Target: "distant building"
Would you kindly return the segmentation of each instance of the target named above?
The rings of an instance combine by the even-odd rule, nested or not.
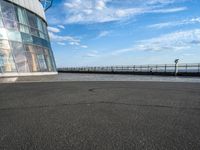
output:
[[[44,10],[41,3],[37,0],[0,0],[0,76],[13,76],[34,75],[57,74],[54,58],[51,47],[47,29],[47,23],[45,17]]]

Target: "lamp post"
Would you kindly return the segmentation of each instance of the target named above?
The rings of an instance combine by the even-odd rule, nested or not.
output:
[[[178,65],[179,59],[175,59],[174,63],[175,61],[175,76],[177,76],[178,72]]]

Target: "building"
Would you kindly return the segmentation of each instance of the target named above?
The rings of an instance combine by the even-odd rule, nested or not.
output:
[[[36,75],[57,74],[55,62],[51,47],[47,29],[47,23],[45,17],[44,10],[39,0],[0,0],[0,76],[17,76]]]

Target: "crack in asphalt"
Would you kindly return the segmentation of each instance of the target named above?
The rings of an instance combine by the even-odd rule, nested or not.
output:
[[[33,106],[18,107],[14,107],[0,108],[0,111],[11,110],[29,109],[45,108],[58,107],[70,106],[83,105],[94,105],[103,104],[120,105],[130,106],[141,107],[150,107],[161,108],[176,109],[189,110],[187,109],[192,110],[196,110],[200,111],[200,108],[198,107],[181,107],[165,105],[155,105],[139,104],[124,103],[116,102],[111,102],[113,101],[108,102],[102,101],[98,101],[100,102],[91,102],[75,103],[68,103],[64,104],[50,105]]]

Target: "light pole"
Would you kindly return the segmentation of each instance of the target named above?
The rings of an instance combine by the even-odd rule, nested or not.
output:
[[[174,63],[175,61],[175,76],[177,76],[178,72],[178,65],[179,59],[175,59]]]

